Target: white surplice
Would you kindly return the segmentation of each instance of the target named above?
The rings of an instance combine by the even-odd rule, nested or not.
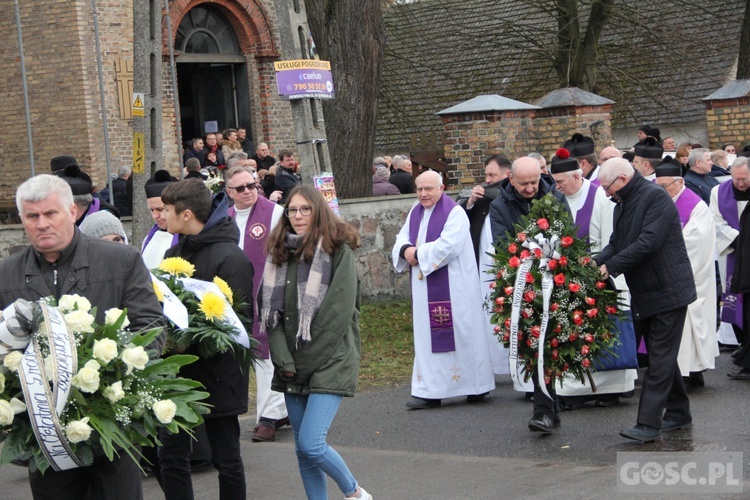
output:
[[[721,276],[721,281],[722,289],[725,293],[727,265],[727,255],[734,251],[730,246],[738,235],[739,231],[730,226],[723,217],[719,209],[718,194],[718,185],[711,189],[710,206],[714,221],[716,232],[716,245],[719,256],[719,265]],[[731,323],[722,322],[717,337],[718,341],[724,344],[733,345],[737,345],[737,339],[733,329]],[[748,202],[745,200],[741,201],[736,201],[738,213],[738,217],[744,210]]]
[[[637,369],[628,369],[624,370],[612,370],[591,373],[598,392],[594,393],[587,379],[585,385],[571,375],[566,376],[562,385],[559,381],[555,384],[558,396],[589,396],[593,394],[616,394],[628,392],[634,389],[634,385],[637,375]],[[613,215],[616,204],[610,201],[601,187],[596,195],[589,228],[589,238],[593,255],[599,252],[608,244],[613,230]],[[629,291],[623,274],[614,279],[615,284],[620,292],[620,300],[625,302],[624,309],[629,309]],[[573,214],[577,215],[577,209]]]
[[[152,269],[157,268],[164,258],[165,252],[172,246],[174,236],[166,231],[159,230],[155,232],[148,245],[142,245],[141,253],[144,261],[148,269]]]
[[[719,354],[716,330],[716,289],[714,256],[716,244],[716,233],[712,212],[702,199],[693,209],[687,222],[683,228],[683,236],[693,272],[697,295],[697,300],[688,305],[678,357],[679,368],[683,376],[715,367],[715,359]],[[674,199],[675,203],[687,188],[683,188]]]
[[[399,256],[400,250],[406,244],[416,245],[419,265],[413,268],[411,274],[415,357],[412,378],[412,395],[419,398],[438,399],[485,393],[495,388],[494,376],[488,346],[483,300],[472,241],[470,235],[468,218],[461,206],[456,206],[450,213],[439,238],[429,243],[425,243],[427,228],[433,209],[426,209],[420,225],[417,241],[411,242],[409,234],[411,211],[397,237],[392,253],[392,258],[396,271],[401,272],[409,267],[408,262]],[[456,351],[443,353],[432,353],[426,277],[434,271],[447,265],[448,269]]]
[[[482,293],[487,303],[493,291],[489,284],[495,280],[495,276],[486,272],[494,266],[494,248],[489,213],[484,222],[483,228],[480,234],[479,251],[479,273],[482,289]],[[498,336],[494,332],[495,325],[491,324],[492,310],[485,309],[486,325],[490,356],[494,374],[499,375],[510,375],[509,349],[504,347]],[[533,392],[534,388],[531,379],[524,382],[524,375],[519,367],[512,367],[518,374],[517,383],[514,379],[514,390],[522,392]]]

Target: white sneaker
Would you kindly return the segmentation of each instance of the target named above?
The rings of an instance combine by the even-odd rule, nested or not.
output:
[[[360,486],[358,486],[359,489],[361,493],[362,494],[358,497],[353,496],[349,497],[346,497],[345,500],[373,500],[373,498],[365,489]]]

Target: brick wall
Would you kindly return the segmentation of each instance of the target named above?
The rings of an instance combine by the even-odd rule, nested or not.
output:
[[[49,172],[49,159],[60,154],[73,154],[86,166],[91,160],[90,142],[95,130],[91,127],[89,110],[94,102],[90,90],[90,71],[83,69],[86,52],[83,42],[91,39],[91,32],[79,23],[80,17],[91,18],[90,3],[82,1],[57,2],[49,0],[40,0],[36,2],[19,2],[31,115],[35,165],[37,173]],[[2,159],[0,166],[0,205],[11,204],[16,186],[31,175],[18,39],[13,6],[8,2],[5,15],[0,22],[0,65],[3,69],[3,77],[0,81],[0,94],[3,98],[3,104],[0,108],[0,152]]]
[[[597,152],[606,147],[612,145],[613,140],[611,115],[612,105],[603,105],[601,106],[586,106],[549,108],[536,111],[535,118],[538,147],[537,152],[544,155],[548,161],[558,148],[575,133],[580,133],[595,138]],[[601,120],[603,123],[596,127],[597,135],[593,137],[590,125]]]
[[[706,101],[706,118],[710,149],[720,149],[724,144],[733,143],[739,150],[750,141],[750,97],[746,96],[741,98]]]
[[[603,121],[596,129],[597,151],[612,144],[611,105],[552,108],[526,111],[484,112],[443,116],[444,151],[449,165],[447,184],[459,188],[474,185],[484,181],[484,160],[494,154],[503,153],[511,160],[532,152],[537,152],[549,159],[562,144],[577,132],[592,136],[590,125],[598,121]]]
[[[444,149],[449,168],[447,184],[459,187],[473,185],[484,180],[483,163],[487,157],[501,152],[513,158],[535,150],[536,140],[534,117],[534,111],[506,111],[443,116],[444,128]]]

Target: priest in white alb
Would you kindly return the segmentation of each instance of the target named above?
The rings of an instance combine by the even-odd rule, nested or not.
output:
[[[421,174],[416,180],[418,203],[414,205],[397,237],[392,253],[392,260],[397,271],[401,272],[409,268],[411,273],[415,358],[412,377],[412,399],[406,406],[413,410],[440,407],[442,399],[465,396],[468,402],[480,402],[495,387],[494,376],[487,343],[482,296],[474,250],[469,230],[469,221],[463,209],[443,193],[442,178],[438,172],[428,171]]]
[[[598,232],[596,237],[591,237],[592,227],[598,224],[601,216],[596,212],[603,211],[609,215],[610,234],[613,203],[609,200],[597,180],[593,182],[585,178],[579,162],[576,158],[571,157],[565,148],[560,148],[551,161],[550,172],[555,181],[557,190],[563,193],[571,211],[575,223],[578,227],[577,237],[591,242],[593,253],[601,251],[601,236]],[[592,372],[592,379],[596,387],[596,393],[589,382],[585,384],[568,374],[561,385],[558,381],[556,389],[560,405],[564,409],[570,409],[575,405],[593,401],[596,406],[606,407],[618,404],[621,396],[633,390],[638,371],[634,368],[596,371]],[[632,323],[628,322],[619,323],[620,329],[628,329],[633,338]],[[610,240],[608,233],[604,245]]]
[[[697,291],[697,299],[688,305],[678,357],[679,368],[684,378],[689,376],[686,386],[701,388],[704,384],[703,371],[715,368],[715,359],[719,354],[716,330],[716,283],[714,259],[716,244],[716,232],[712,213],[708,205],[696,194],[685,186],[681,172],[681,164],[674,159],[668,158],[655,168],[655,182],[663,187],[672,198],[678,210],[686,247],[691,264]]]

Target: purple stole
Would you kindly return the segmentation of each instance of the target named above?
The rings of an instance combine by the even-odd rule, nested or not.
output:
[[[261,334],[257,298],[260,288],[267,256],[264,251],[265,245],[271,230],[271,224],[275,203],[259,196],[249,215],[245,229],[243,250],[253,267],[253,295],[252,299],[255,317],[252,334],[254,339],[258,341],[257,352],[262,359],[269,359],[269,351],[267,333]],[[233,220],[236,216],[236,208],[232,205],[228,210],[228,214]]]
[[[428,307],[430,322],[432,353],[455,352],[455,345],[448,265],[445,265],[426,276]],[[425,243],[434,241],[439,238],[451,211],[458,205],[444,193],[434,207],[428,223]],[[419,233],[420,224],[424,216],[425,208],[419,203],[411,212],[409,234],[411,242],[417,242]]]
[[[598,185],[594,185],[593,180],[590,184],[588,192],[584,203],[581,209],[577,212],[575,221],[578,226],[577,237],[580,239],[584,239],[588,240],[590,229],[590,223],[597,189],[599,189]]]
[[[99,211],[100,209],[101,203],[99,199],[97,198],[93,198],[92,202],[89,206],[87,210],[87,215],[90,215]]]
[[[723,304],[721,318],[723,322],[730,323],[741,327],[743,324],[743,295],[731,293],[731,285],[736,259],[735,254],[736,250],[727,255],[726,277],[725,284],[725,291],[722,297]],[[718,197],[719,211],[729,226],[739,231],[739,215],[737,205],[732,188],[732,181],[728,180],[719,185],[718,190]]]
[[[159,229],[158,225],[154,224],[147,234],[142,246],[142,250],[141,253],[143,253],[143,249],[145,249],[150,241]],[[173,234],[172,246],[178,243],[179,238],[179,234]]]
[[[682,228],[684,228],[690,218],[691,214],[695,207],[701,200],[701,198],[688,188],[685,188],[675,203],[676,207],[678,210],[680,220]]]

